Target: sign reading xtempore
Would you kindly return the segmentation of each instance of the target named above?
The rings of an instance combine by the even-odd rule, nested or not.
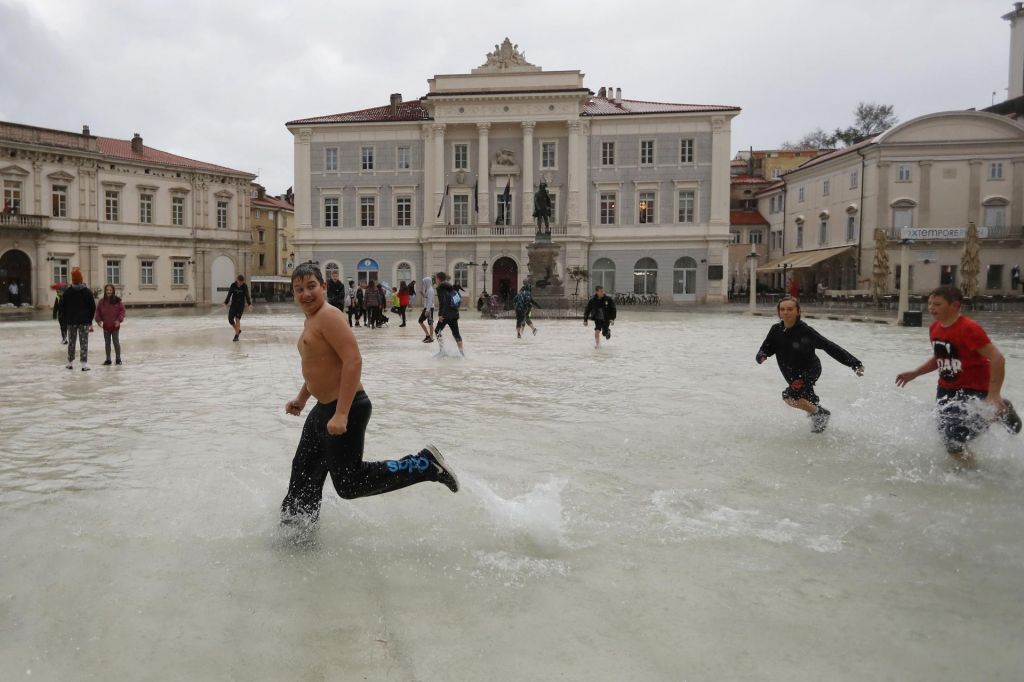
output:
[[[917,228],[905,227],[901,229],[901,239],[916,240],[962,240],[966,238],[968,227],[922,228]],[[986,238],[988,230],[987,227],[978,227],[977,230],[979,238]]]

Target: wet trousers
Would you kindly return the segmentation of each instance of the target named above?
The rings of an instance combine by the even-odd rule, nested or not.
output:
[[[106,360],[109,362],[111,359],[111,342],[113,342],[117,361],[121,361],[121,349],[119,341],[119,328],[112,331],[104,330],[104,339]]]
[[[87,364],[88,358],[88,349],[89,325],[70,324],[68,327],[68,347],[67,358],[69,365],[73,360],[75,355],[76,339],[80,344],[80,361]]]
[[[372,403],[364,391],[357,391],[349,412],[346,432],[338,437],[327,433],[327,424],[335,412],[337,403],[318,403],[307,416],[297,450],[292,463],[291,477],[287,494],[282,503],[282,518],[303,515],[316,522],[321,504],[323,487],[328,473],[339,496],[346,500],[385,493],[418,483],[436,480],[436,471],[427,458],[419,455],[409,455],[399,460],[363,462],[363,453],[366,428],[372,411]]]

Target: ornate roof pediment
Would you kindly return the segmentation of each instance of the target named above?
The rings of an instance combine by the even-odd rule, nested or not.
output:
[[[542,71],[541,67],[532,64],[526,61],[524,52],[520,52],[517,44],[512,43],[507,36],[500,45],[495,45],[494,51],[486,54],[486,63],[472,70],[472,74],[502,72],[527,72]]]
[[[221,199],[230,199],[234,196],[232,193],[226,190],[223,190],[216,192],[214,196]]]
[[[11,164],[0,169],[0,175],[11,176],[21,176],[23,177],[29,175],[29,171],[24,169],[19,166]]]
[[[75,176],[74,176],[62,170],[53,172],[47,175],[47,178],[53,181],[59,181],[69,183],[75,181]]]

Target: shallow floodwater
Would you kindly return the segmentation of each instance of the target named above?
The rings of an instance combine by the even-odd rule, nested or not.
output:
[[[66,371],[56,323],[37,321],[0,325],[0,680],[93,680],[1021,680],[1024,671],[1024,439],[994,428],[977,442],[980,470],[965,474],[951,469],[933,426],[934,374],[897,390],[893,377],[927,358],[927,330],[816,320],[810,323],[865,361],[864,379],[825,356],[819,393],[834,417],[825,435],[811,435],[807,419],[781,402],[782,381],[773,361],[759,367],[752,360],[771,319],[734,314],[622,314],[609,344],[596,351],[579,321],[540,321],[540,334],[517,342],[510,321],[463,320],[467,359],[435,359],[417,327],[356,331],[364,356],[363,383],[374,403],[366,459],[400,457],[435,442],[459,474],[464,488],[457,496],[433,482],[354,502],[338,499],[328,482],[319,530],[312,538],[289,535],[278,528],[278,510],[303,421],[282,412],[300,384],[296,340],[302,317],[288,309],[248,313],[237,345],[220,309],[207,313],[130,312],[122,333],[126,366],[103,368],[102,333],[93,334],[90,373]],[[998,333],[992,337],[1008,357],[1006,395],[1024,407],[1024,336]]]

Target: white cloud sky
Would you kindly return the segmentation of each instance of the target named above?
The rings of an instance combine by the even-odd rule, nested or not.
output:
[[[94,134],[126,139],[138,131],[151,147],[256,173],[273,194],[293,185],[292,138],[283,125],[287,120],[384,105],[393,91],[409,99],[425,94],[432,74],[469,72],[507,35],[525,51],[528,60],[548,70],[580,69],[592,91],[606,84],[622,87],[623,97],[656,101],[738,105],[744,112],[733,122],[732,149],[771,148],[819,126],[828,130],[852,123],[852,112],[859,100],[893,104],[901,121],[934,111],[983,107],[1006,98],[1010,25],[999,17],[1013,9],[1010,0],[775,0],[704,0],[481,3],[449,0],[352,2],[196,0],[155,1],[123,0],[0,0],[0,38],[5,66],[0,72],[0,120],[75,131],[87,122]]]

